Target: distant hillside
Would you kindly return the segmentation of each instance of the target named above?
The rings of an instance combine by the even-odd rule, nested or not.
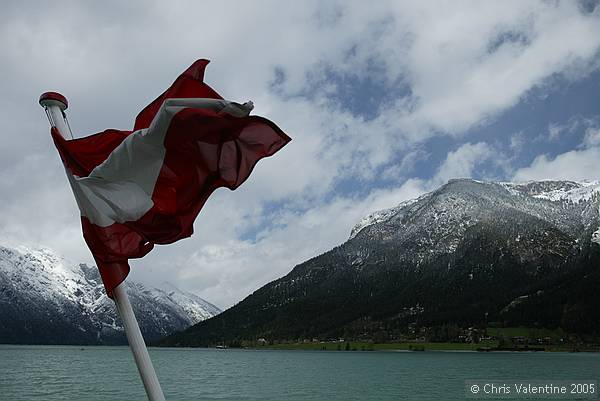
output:
[[[96,267],[70,263],[49,250],[15,249],[0,246],[0,343],[25,344],[126,344],[126,339],[113,302],[106,295]],[[182,330],[221,312],[217,307],[192,294],[181,291],[166,283],[163,288],[152,288],[127,280],[127,291],[142,332],[147,340],[154,340],[178,330]]]
[[[591,240],[598,237],[600,183],[584,183],[565,181],[547,181],[523,183],[487,183],[462,179],[453,180],[436,190],[416,199],[368,216],[354,228],[348,241],[334,249],[297,266],[287,275],[266,285],[227,311],[163,340],[163,345],[206,345],[264,338],[268,339],[329,338],[372,338],[375,334],[391,339],[415,327],[451,324],[465,327],[493,322],[497,324],[563,328],[575,333],[600,333],[600,247]]]

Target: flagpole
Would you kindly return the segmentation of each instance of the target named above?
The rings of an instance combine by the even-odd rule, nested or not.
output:
[[[149,401],[165,401],[163,393],[148,353],[147,348],[134,313],[125,288],[125,283],[124,281],[113,290],[113,299],[123,323],[126,336],[133,354],[141,378],[147,394]],[[40,96],[39,102],[46,112],[51,126],[56,127],[60,134],[67,140],[67,134],[73,137],[64,111],[67,109],[68,105],[67,99],[61,94],[54,92],[46,92]]]
[[[127,338],[148,397],[150,401],[165,401],[163,393],[150,358],[136,318],[135,316],[125,289],[125,280],[113,290],[113,298],[122,320]]]

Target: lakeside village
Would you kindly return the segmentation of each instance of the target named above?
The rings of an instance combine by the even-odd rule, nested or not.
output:
[[[360,351],[399,350],[414,351],[457,350],[486,352],[493,351],[527,351],[600,352],[600,339],[594,336],[583,336],[567,333],[560,328],[554,329],[519,327],[474,327],[462,328],[452,325],[446,325],[430,327],[420,327],[410,324],[406,334],[389,333],[383,330],[377,332],[372,335],[363,335],[356,338],[303,338],[291,340],[278,340],[261,337],[253,341],[235,341],[217,346],[217,348],[256,348],[337,351]]]

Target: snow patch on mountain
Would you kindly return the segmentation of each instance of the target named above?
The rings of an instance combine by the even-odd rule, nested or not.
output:
[[[440,188],[416,198],[403,202],[392,208],[371,213],[353,227],[349,239],[354,239],[363,229],[382,223],[399,224],[414,219],[423,220],[419,226],[424,229],[433,240],[422,244],[424,246],[433,246],[437,239],[448,237],[442,247],[444,252],[454,250],[457,240],[467,228],[476,224],[479,220],[476,213],[471,213],[463,208],[473,207],[473,202],[483,203],[511,208],[550,222],[569,231],[576,231],[581,224],[587,226],[592,219],[598,217],[598,202],[600,190],[600,181],[561,181],[551,180],[516,183],[510,182],[485,182],[469,179],[453,179]],[[600,227],[592,239],[600,243]],[[568,208],[567,204],[579,205],[576,209]],[[376,229],[383,234],[384,228]],[[438,251],[430,248],[430,252]],[[394,233],[385,233],[389,236]]]
[[[540,199],[546,199],[554,202],[567,201],[577,203],[591,200],[595,194],[600,193],[600,181],[557,181],[547,180],[545,181],[533,181],[522,183],[501,182],[499,184],[503,186],[508,190],[514,193],[522,193]]]
[[[222,312],[219,308],[196,295],[189,292],[182,291],[169,282],[164,282],[160,288],[151,289],[155,292],[156,296],[166,303],[170,303],[179,307],[190,317],[190,322],[194,324],[212,317]]]
[[[30,249],[22,246],[15,249],[0,247],[0,270],[14,283],[22,290],[36,294],[49,302],[55,302],[59,300],[66,300],[79,303],[92,311],[99,300],[95,290],[100,284],[96,281],[91,281],[83,274],[82,266],[68,262],[62,257],[55,254],[50,249]]]
[[[364,228],[371,225],[386,221],[393,216],[399,211],[404,208],[418,201],[421,198],[417,198],[408,200],[402,202],[395,207],[374,212],[361,219],[361,221],[352,228],[351,233],[349,239],[353,238]]]

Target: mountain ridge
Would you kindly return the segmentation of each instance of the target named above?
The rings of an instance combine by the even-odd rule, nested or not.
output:
[[[96,267],[72,263],[47,248],[31,249],[26,247],[12,248],[0,246],[0,334],[0,343],[59,344],[126,344],[123,328],[113,302],[106,295]],[[220,313],[218,308],[197,296],[180,290],[168,283],[164,289],[147,286],[127,279],[126,288],[142,332],[147,340],[152,341]]]
[[[355,226],[346,242],[293,268],[287,275],[266,285],[220,315],[166,338],[162,345],[203,345],[260,338],[282,339],[343,337],[348,338],[372,337],[376,332],[385,332],[389,338],[397,338],[414,325],[481,325],[485,315],[503,324],[527,324],[556,327],[561,326],[574,331],[594,331],[600,328],[590,317],[598,314],[594,308],[597,297],[591,289],[596,282],[600,284],[597,266],[600,261],[600,248],[592,242],[600,224],[598,213],[600,186],[599,182],[541,181],[525,183],[485,182],[467,179],[455,179],[433,191],[389,209],[369,215]],[[511,302],[524,295],[528,297],[517,308],[505,309]],[[540,310],[533,302],[547,302],[548,310]],[[584,315],[583,320],[574,318],[575,314]]]

